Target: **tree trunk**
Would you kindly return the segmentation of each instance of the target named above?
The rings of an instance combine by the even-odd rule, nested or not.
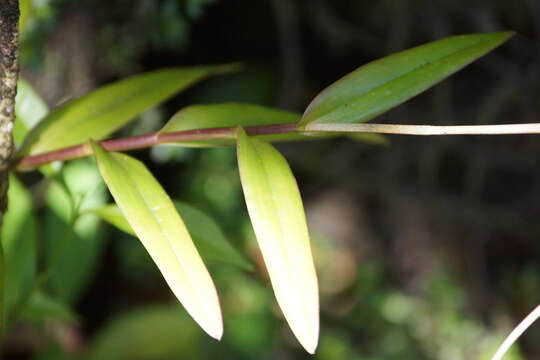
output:
[[[12,131],[14,123],[15,112],[14,107],[17,88],[18,68],[18,31],[19,9],[18,0],[1,0],[0,9],[0,223],[7,206],[8,168],[13,152],[13,148]]]

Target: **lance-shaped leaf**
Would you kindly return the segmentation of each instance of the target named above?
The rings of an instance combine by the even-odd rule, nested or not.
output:
[[[97,140],[104,138],[130,121],[140,114],[165,100],[181,90],[210,75],[233,70],[237,67],[233,65],[164,69],[133,76],[103,87],[87,95],[66,104],[51,113],[30,132],[21,151],[21,155],[34,154],[50,151],[84,142],[91,138]]]
[[[212,337],[220,339],[222,335],[222,318],[216,290],[211,278],[171,200],[153,176],[141,162],[121,153],[108,153],[95,143],[91,143],[101,173],[115,201],[163,275],[170,288],[194,320]]]
[[[34,216],[33,201],[30,193],[25,187],[16,177],[12,176],[10,179],[10,185],[8,191],[8,210],[4,216],[4,225],[1,230],[2,247],[4,252],[5,276],[4,282],[5,288],[5,312],[8,318],[14,308],[16,308],[25,298],[29,296],[34,283],[37,269],[37,241],[36,220]]]
[[[249,214],[272,284],[278,303],[294,334],[308,352],[313,353],[317,347],[319,327],[318,285],[310,247],[308,231],[301,198],[295,179],[286,161],[280,153],[269,144],[246,135],[242,128],[238,128],[238,160],[242,185]]]
[[[178,201],[173,201],[175,207],[183,219],[194,242],[204,260],[220,261],[239,266],[246,270],[252,270],[252,265],[229,243],[218,224],[210,217],[200,210],[188,204]],[[98,215],[104,220],[126,233],[135,236],[135,233],[118,207],[114,203],[97,209],[91,211]]]
[[[310,104],[306,110],[299,124],[304,127],[310,123],[331,123],[340,122],[347,123],[367,121],[417,95],[496,47],[508,39],[514,33],[510,32],[463,35],[450,37],[410,49],[372,62],[359,68],[323,90]]]
[[[90,208],[98,207],[105,204],[107,196],[105,187],[100,175],[93,162],[89,158],[66,163],[61,172],[53,177],[44,198],[45,206],[43,217],[45,221],[41,229],[40,238],[45,254],[44,260],[47,265],[47,288],[53,291],[56,298],[67,304],[72,304],[76,302],[92,280],[106,245],[103,230],[97,216],[87,216],[80,219],[80,214]]]
[[[253,104],[229,103],[222,104],[195,105],[184,108],[176,113],[159,132],[164,133],[199,129],[216,128],[222,127],[274,125],[295,123],[299,121],[301,116],[299,113],[275,109]],[[256,137],[266,141],[284,141],[307,140],[319,139],[323,137],[335,136],[337,134],[319,133],[309,136],[295,132],[291,132],[282,134],[260,135]],[[232,136],[230,139],[214,139],[202,141],[194,141],[179,143],[184,146],[199,147],[210,146],[235,145],[235,140]]]

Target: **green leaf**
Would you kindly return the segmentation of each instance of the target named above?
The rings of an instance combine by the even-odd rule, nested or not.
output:
[[[30,193],[25,189],[24,185],[13,176],[10,179],[10,185],[8,191],[8,210],[4,216],[4,225],[1,230],[2,245],[4,253],[5,277],[5,311],[6,317],[22,301],[29,295],[33,286],[36,275],[37,261],[37,241],[36,222],[33,213],[33,202]]]
[[[226,238],[218,224],[210,217],[200,210],[186,203],[175,201],[174,203],[177,210],[183,219],[199,250],[206,259],[214,261],[224,261],[241,267],[246,270],[253,270],[252,264],[235,248],[231,244]]]
[[[131,226],[160,270],[171,289],[193,319],[212,337],[220,339],[223,331],[221,313],[217,293],[211,278],[171,200],[156,180],[141,162],[121,153],[107,153],[97,143],[91,143],[101,173],[114,199]]]
[[[46,152],[81,143],[91,139],[98,140],[104,138],[130,121],[138,115],[162,102],[176,93],[209,76],[236,69],[236,65],[163,69],[134,76],[103,87],[87,95],[68,103],[51,113],[31,131],[21,150],[22,155],[31,155]]]
[[[93,215],[78,218],[81,213],[88,209],[104,206],[106,199],[106,192],[104,184],[98,171],[92,161],[88,159],[82,159],[66,163],[61,173],[57,174],[49,186],[46,196],[45,223],[44,235],[47,266],[49,275],[48,285],[54,292],[55,297],[68,304],[75,302],[85,290],[92,278],[101,258],[105,243],[103,234],[98,217]]]
[[[47,105],[31,86],[31,85],[19,77],[17,88],[17,92],[15,105],[16,117],[14,129],[13,131],[14,141],[17,146],[21,144],[28,131],[43,119],[49,111]]]
[[[53,298],[39,290],[35,290],[31,295],[27,303],[21,311],[21,317],[27,320],[38,321],[45,319],[50,319],[50,318],[72,323],[76,321],[76,316],[70,308],[66,306],[63,302]]]
[[[240,267],[246,270],[253,270],[253,266],[230,243],[226,238],[218,224],[210,217],[200,210],[188,204],[178,201],[173,201],[175,207],[184,221],[188,230],[191,235],[196,246],[204,260],[216,261],[220,261],[232,264]],[[104,220],[126,233],[135,236],[135,233],[119,209],[115,204],[110,204],[103,207],[91,210]]]
[[[13,131],[14,144],[18,147],[22,144],[29,131],[37,125],[49,112],[48,106],[44,101],[31,86],[28,82],[21,78],[19,78],[15,105],[16,115],[15,125]],[[39,170],[47,177],[52,177],[60,170],[61,166],[59,162],[48,164],[40,167]]]
[[[5,264],[3,246],[2,242],[0,242],[0,341],[3,341],[4,334],[6,326],[5,305],[5,280],[6,276],[5,271]]]
[[[284,111],[252,104],[226,103],[224,104],[198,105],[189,106],[177,112],[159,132],[164,133],[201,129],[225,127],[269,125],[295,123],[299,121],[301,115],[294,112]],[[332,136],[332,134],[318,134],[314,136],[308,136],[298,133],[289,133],[285,134],[265,135],[256,137],[266,141],[283,141],[310,140]],[[222,146],[224,145],[231,146],[235,145],[235,139],[216,139],[201,141],[194,141],[179,143],[184,146],[193,147]]]
[[[295,178],[283,156],[269,144],[247,136],[242,128],[238,128],[238,160],[242,185],[249,214],[272,284],[278,303],[293,332],[307,351],[313,353],[317,347],[319,327],[318,285],[310,247],[309,238],[302,202]]]
[[[101,218],[125,233],[130,234],[128,235],[137,236],[133,230],[124,216],[121,211],[116,204],[109,204],[99,208],[91,210],[91,213],[95,213]]]
[[[420,46],[374,61],[363,66],[339,80],[325,89],[310,103],[298,125],[304,126],[310,123],[341,123],[363,122],[375,117],[417,95],[503,43],[512,36],[512,32],[463,35],[450,37]]]
[[[140,309],[123,314],[111,321],[96,337],[91,343],[85,360],[152,360],[175,359],[196,359],[201,357],[196,354],[200,337],[196,328],[184,314],[177,307],[155,306]]]

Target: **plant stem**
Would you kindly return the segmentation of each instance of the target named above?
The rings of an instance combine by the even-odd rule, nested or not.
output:
[[[540,316],[540,304],[528,315],[523,319],[521,323],[517,325],[500,346],[495,354],[492,358],[492,360],[500,360],[505,354],[509,349],[518,339]]]
[[[162,144],[174,143],[218,139],[235,139],[236,127],[225,127],[223,128],[214,128],[190,130],[175,132],[162,133],[158,132],[137,136],[108,140],[100,142],[101,146],[108,151],[124,151],[145,148]],[[54,161],[61,161],[75,159],[85,157],[92,154],[91,148],[83,144],[77,145],[45,153],[25,157],[16,162],[14,166],[18,170],[32,169]],[[293,133],[297,131],[295,123],[283,124],[259,126],[246,127],[246,132],[251,135],[263,135]]]
[[[307,125],[304,129],[299,129],[295,123],[245,127],[247,135],[268,135],[294,133],[314,134],[321,133],[346,133],[351,132],[414,135],[485,135],[508,134],[540,134],[540,123],[491,125],[451,126],[380,124],[316,123]],[[137,136],[101,141],[100,145],[108,151],[124,151],[144,148],[162,144],[181,143],[218,139],[235,139],[236,127],[223,127],[191,130],[163,133],[158,132]],[[91,148],[85,144],[77,145],[45,153],[25,157],[14,163],[14,167],[18,170],[32,169],[51,162],[75,159],[85,157],[92,154]]]
[[[360,124],[340,123],[314,123],[306,126],[304,131],[329,132],[352,132],[371,133],[392,134],[415,135],[487,135],[510,134],[536,134],[540,133],[540,123],[516,124],[492,125],[472,125],[444,126],[422,125],[379,124],[367,123]]]

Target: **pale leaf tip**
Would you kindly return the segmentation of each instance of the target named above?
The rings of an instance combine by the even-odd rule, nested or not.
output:
[[[213,329],[212,329],[211,333],[209,330],[208,334],[213,338],[219,341],[220,341],[223,335],[223,328],[220,326],[219,328]]]
[[[211,321],[204,321],[206,322],[197,321],[198,323],[201,327],[208,335],[217,340],[220,341],[222,337],[223,333],[223,326],[222,322],[221,315],[215,319],[211,319]]]
[[[217,296],[214,292],[214,296],[212,296],[212,291],[209,296],[205,297],[205,299],[210,301],[200,302],[195,307],[183,305],[184,307],[196,323],[211,337],[219,341],[223,334],[223,324],[222,315]]]
[[[308,353],[313,355],[315,352],[318,345],[318,336],[317,336],[310,339],[304,339],[304,341],[301,341],[301,344]]]
[[[318,312],[314,317],[312,322],[304,321],[308,319],[304,319],[303,326],[299,329],[298,323],[293,327],[291,326],[291,329],[299,342],[306,351],[311,354],[314,354],[318,345],[319,329]],[[293,325],[290,323],[289,321],[289,325]]]

